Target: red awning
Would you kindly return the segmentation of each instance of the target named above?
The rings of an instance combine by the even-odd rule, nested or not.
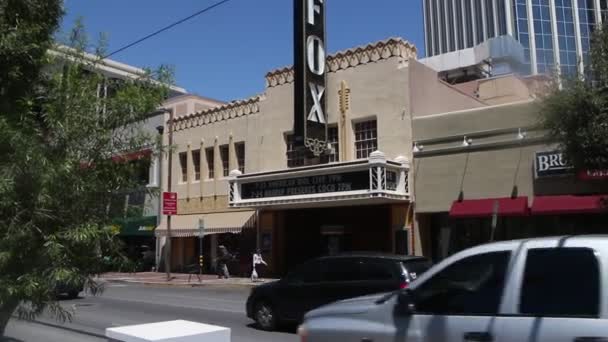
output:
[[[453,204],[450,211],[450,217],[455,218],[471,218],[488,217],[492,216],[495,202],[498,201],[498,216],[524,216],[528,214],[528,201],[527,197],[518,197],[516,198],[495,198],[483,199],[456,201]]]
[[[584,196],[564,195],[566,196],[543,196],[535,197],[531,209],[532,215],[568,214],[595,213],[608,212],[608,195]]]
[[[128,162],[143,159],[148,157],[152,154],[152,150],[150,149],[143,149],[143,150],[131,152],[129,153],[120,154],[112,156],[112,161],[121,163],[124,162]]]

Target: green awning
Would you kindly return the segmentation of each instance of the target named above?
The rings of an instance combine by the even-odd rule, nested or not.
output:
[[[120,236],[133,236],[154,237],[154,230],[157,225],[157,216],[149,216],[147,217],[140,217],[123,219],[115,221],[115,224],[120,227]]]

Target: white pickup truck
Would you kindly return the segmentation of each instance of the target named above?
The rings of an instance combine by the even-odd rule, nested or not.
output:
[[[575,236],[532,239],[494,243],[471,248],[450,257],[433,267],[403,291],[342,301],[321,308],[308,313],[299,331],[303,342],[437,342],[442,341],[513,342],[608,342],[608,245],[608,236]]]

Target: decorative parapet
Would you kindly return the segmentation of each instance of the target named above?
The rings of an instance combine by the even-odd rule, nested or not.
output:
[[[327,57],[327,66],[329,72],[335,72],[358,66],[376,62],[394,57],[398,57],[408,59],[417,57],[417,50],[414,45],[400,38],[392,38],[385,40],[350,49],[336,53]],[[268,72],[266,78],[266,83],[269,88],[274,87],[294,82],[294,71],[292,67],[286,67]]]
[[[259,103],[263,98],[262,94],[245,100],[235,101],[229,103],[225,105],[204,110],[200,112],[190,114],[176,118],[174,120],[173,130],[178,131],[226,120],[258,113],[260,110]]]

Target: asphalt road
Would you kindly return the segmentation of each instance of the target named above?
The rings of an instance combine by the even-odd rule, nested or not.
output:
[[[287,327],[281,332],[268,332],[257,330],[245,313],[245,302],[249,292],[249,288],[239,287],[219,288],[215,287],[187,288],[152,287],[135,285],[107,284],[103,294],[95,297],[85,296],[75,300],[64,300],[61,304],[76,311],[72,323],[61,324],[49,317],[40,317],[39,322],[59,326],[69,334],[78,334],[82,332],[92,335],[82,339],[96,341],[95,335],[103,337],[106,328],[120,326],[157,322],[180,319],[222,326],[231,328],[232,342],[298,341],[294,327]],[[25,342],[38,342],[38,340],[19,335],[19,329],[10,336]],[[44,326],[34,323],[26,323],[30,325],[37,325],[34,330],[57,329],[53,327]],[[54,340],[44,339],[43,342],[54,342]]]

